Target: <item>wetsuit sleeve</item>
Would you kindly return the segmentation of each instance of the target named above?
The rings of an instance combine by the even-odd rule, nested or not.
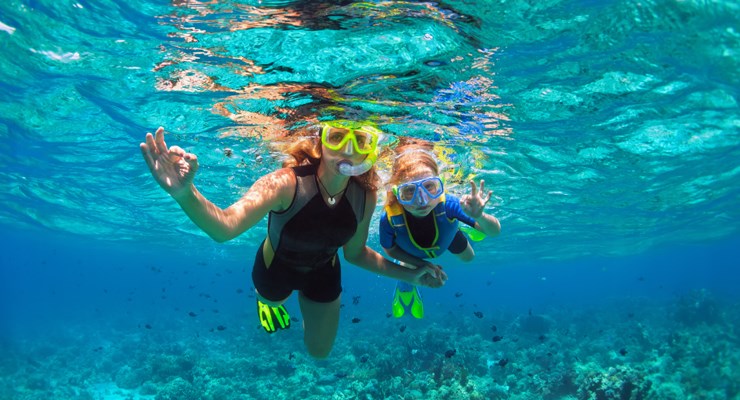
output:
[[[393,247],[395,243],[395,233],[388,219],[386,211],[380,217],[379,237],[381,246],[386,249],[389,249]]]
[[[457,219],[462,222],[474,228],[476,223],[474,219],[463,212],[460,205],[459,199],[457,197],[450,195],[446,196],[445,204],[447,217],[451,219]]]

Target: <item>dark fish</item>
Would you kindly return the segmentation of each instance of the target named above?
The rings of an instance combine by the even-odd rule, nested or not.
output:
[[[146,324],[145,327],[147,329],[152,329],[152,326],[150,324]]]
[[[297,317],[293,316],[292,318],[291,316],[291,321],[293,322],[297,322],[295,323],[299,322],[299,319]]]
[[[363,355],[360,357],[360,361],[363,363],[365,363],[369,360],[369,356],[367,355]]]
[[[101,347],[97,347],[93,349],[93,351],[98,352],[102,351],[103,349],[102,345]]]
[[[502,340],[503,338],[503,336],[495,335],[497,336],[493,336],[492,340],[494,341],[492,342],[498,342]]]
[[[542,342],[544,342],[546,339],[545,335],[541,335],[537,338]]]
[[[356,317],[352,319],[351,322],[354,323],[358,323],[362,320],[361,319]]]
[[[296,358],[295,354],[291,352],[289,355],[289,360],[292,360]]]
[[[400,329],[399,327],[398,330],[402,332],[406,330],[406,325],[401,325]]]
[[[456,354],[456,350],[454,349],[449,349],[451,350],[447,350],[444,354],[446,358],[450,358],[454,356]]]
[[[392,316],[391,313],[386,313],[386,318],[390,318]]]
[[[222,331],[226,329],[226,327],[222,325],[218,325],[216,329],[219,331]]]
[[[629,352],[624,348],[623,348],[619,350],[619,353],[623,356],[624,356]]]
[[[360,296],[353,296],[353,305],[358,305],[360,300]]]
[[[509,360],[505,358],[503,358],[497,362],[497,366],[498,365],[503,368],[504,367],[507,365]]]
[[[456,292],[455,295],[456,298],[458,298],[462,296],[464,294],[461,292]]]
[[[244,291],[243,289],[237,289],[236,292],[237,294],[241,294],[245,292]]]
[[[194,312],[191,311],[187,314],[191,317],[195,317],[198,315]]]
[[[495,332],[497,331],[497,327],[496,325],[492,325],[491,328],[492,331]]]
[[[528,312],[528,315],[531,316],[532,316],[532,312],[531,307]]]
[[[477,311],[473,313],[476,317],[482,319],[483,317],[483,313],[479,311]]]

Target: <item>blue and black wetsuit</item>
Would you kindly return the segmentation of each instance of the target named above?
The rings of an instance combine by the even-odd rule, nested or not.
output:
[[[265,264],[262,245],[257,252],[252,273],[253,282],[259,294],[267,300],[278,301],[287,298],[293,290],[298,290],[309,299],[318,302],[330,302],[336,300],[341,292],[341,272],[337,251],[351,239],[364,215],[366,192],[354,179],[350,180],[342,198],[333,206],[329,206],[323,198],[318,187],[316,174],[318,165],[307,165],[292,168],[296,178],[295,194],[291,205],[283,212],[269,212],[268,235],[274,251],[274,256],[269,268]]]
[[[475,227],[475,220],[462,211],[458,198],[452,195],[443,195],[442,201],[426,217],[415,217],[405,212],[399,203],[392,206],[386,206],[384,214],[380,217],[380,243],[383,248],[390,249],[395,245],[409,254],[422,259],[437,257],[447,250],[454,254],[458,254],[464,251],[468,245],[468,240],[458,227],[458,220],[472,227]]]

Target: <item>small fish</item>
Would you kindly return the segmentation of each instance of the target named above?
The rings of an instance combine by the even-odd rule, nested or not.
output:
[[[386,313],[386,318],[390,318],[392,316],[391,313]]]
[[[479,311],[477,311],[473,313],[477,318],[482,319],[483,317],[483,313]]]
[[[456,350],[454,349],[449,349],[451,350],[447,350],[444,354],[446,358],[450,358],[454,356],[456,354]]]
[[[495,332],[497,331],[497,327],[496,325],[492,325],[491,328],[492,331]]]
[[[360,357],[360,361],[363,363],[365,363],[369,360],[369,356],[367,355],[363,355]]]
[[[502,340],[503,338],[503,336],[495,335],[497,336],[493,336],[492,341],[494,342],[498,342]]]
[[[404,332],[406,329],[406,325],[401,325],[403,326],[400,326],[399,330],[401,331],[399,332]]]
[[[426,65],[432,67],[438,67],[446,65],[447,63],[443,61],[439,60],[429,60],[423,63]]]
[[[103,349],[102,345],[101,347],[97,347],[92,350],[95,352],[99,352],[103,350]]]
[[[623,356],[625,356],[628,352],[625,348],[621,348],[619,351],[619,353]]]
[[[195,312],[191,311],[187,314],[191,317],[195,317],[198,315]]]
[[[215,328],[219,331],[222,331],[226,329],[226,327],[222,325],[219,325]]]
[[[240,294],[244,293],[244,290],[240,288],[235,291],[237,292],[235,293]]]
[[[351,322],[354,323],[358,323],[362,320],[361,319],[356,317],[352,319]]]
[[[145,327],[147,329],[152,329],[152,326],[150,324],[146,324]]]
[[[462,296],[464,294],[461,292],[457,292],[454,294],[456,298],[458,298]]]
[[[292,360],[296,358],[295,354],[291,352],[289,355],[289,360]]]
[[[546,336],[545,335],[541,335],[537,338],[542,342],[544,342],[546,340]]]
[[[509,360],[505,358],[503,358],[497,362],[497,366],[498,365],[503,368],[504,367],[507,365]]]
[[[296,323],[300,321],[299,320],[297,317],[293,316],[292,318],[291,316],[291,321]]]
[[[353,296],[353,305],[358,305],[360,301],[360,296]]]

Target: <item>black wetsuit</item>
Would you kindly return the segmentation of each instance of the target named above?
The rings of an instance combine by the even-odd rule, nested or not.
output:
[[[266,267],[263,256],[262,245],[257,252],[252,276],[255,287],[261,296],[268,300],[277,301],[287,298],[293,290],[299,290],[308,298],[317,302],[330,302],[336,300],[341,292],[341,278],[340,263],[336,256],[338,249],[347,243],[354,234],[364,213],[366,191],[351,178],[341,199],[332,207],[326,204],[319,190],[316,175],[317,165],[307,165],[292,168],[296,178],[296,187],[293,201],[286,211],[269,213],[268,234],[275,254],[270,266]]]

